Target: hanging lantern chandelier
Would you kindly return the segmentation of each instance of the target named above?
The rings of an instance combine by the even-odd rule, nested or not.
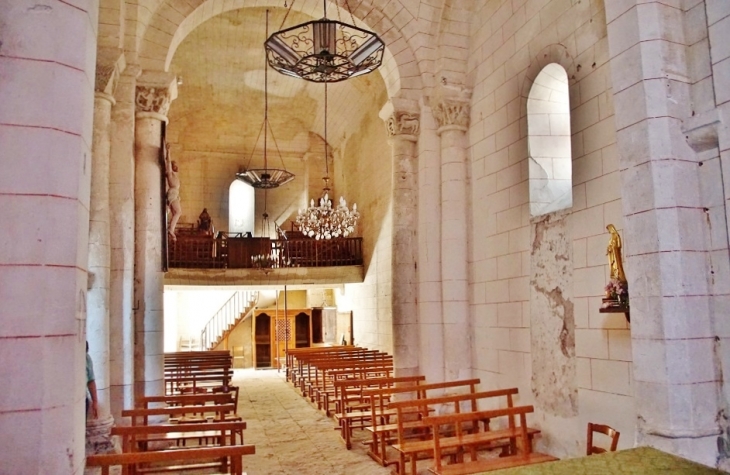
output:
[[[341,196],[337,206],[333,207],[329,195],[330,190],[329,185],[330,178],[328,169],[327,114],[328,103],[327,84],[325,81],[324,120],[324,154],[326,174],[324,178],[324,186],[321,198],[316,202],[312,199],[308,208],[299,210],[296,222],[300,230],[304,235],[318,240],[347,237],[354,232],[360,216],[355,203],[351,211],[348,207],[345,199]]]
[[[280,73],[314,82],[337,82],[372,72],[382,64],[383,54],[385,47],[383,41],[374,33],[355,26],[354,18],[350,10],[350,15],[353,24],[327,19],[327,0],[323,0],[324,18],[304,23],[273,33],[264,43],[267,54],[268,64]],[[345,2],[348,12],[350,6]]]
[[[264,136],[264,168],[251,168],[247,166],[243,171],[236,173],[236,177],[255,188],[262,189],[269,189],[278,187],[287,183],[294,179],[294,175],[286,170],[268,118],[268,69],[266,61],[264,67],[264,76],[265,80],[264,89],[265,94],[264,121],[256,141],[257,144],[263,130]],[[280,159],[282,163],[282,168],[268,168],[268,136],[270,131]],[[268,37],[268,24],[269,10],[266,10],[266,34]],[[255,145],[249,160],[249,166],[255,149]]]

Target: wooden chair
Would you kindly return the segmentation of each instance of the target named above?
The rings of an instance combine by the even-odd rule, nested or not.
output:
[[[598,454],[608,452],[604,448],[593,446],[593,434],[596,432],[603,434],[611,438],[610,452],[616,451],[620,433],[609,426],[600,424],[588,423],[587,430],[587,455]]]

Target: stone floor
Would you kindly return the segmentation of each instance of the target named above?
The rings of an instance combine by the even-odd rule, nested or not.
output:
[[[238,412],[248,424],[244,436],[245,442],[256,445],[256,454],[244,457],[244,468],[248,475],[337,475],[389,475],[393,467],[384,468],[371,459],[366,452],[367,447],[358,442],[367,438],[367,432],[355,430],[356,442],[351,450],[346,450],[332,419],[327,417],[284,380],[284,374],[273,370],[235,370],[234,381],[240,388]]]

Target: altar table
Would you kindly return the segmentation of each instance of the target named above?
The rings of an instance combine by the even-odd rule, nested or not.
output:
[[[486,472],[490,475],[597,475],[631,474],[650,475],[680,474],[703,475],[719,475],[725,473],[720,471],[661,451],[650,447],[639,447],[626,450],[538,464],[495,471]]]

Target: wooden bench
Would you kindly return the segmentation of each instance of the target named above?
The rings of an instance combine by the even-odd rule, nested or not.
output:
[[[131,426],[144,425],[149,425],[149,418],[155,416],[173,418],[179,416],[178,422],[187,422],[191,421],[200,422],[204,422],[211,419],[219,421],[224,421],[226,415],[231,413],[235,410],[235,406],[232,402],[231,404],[215,405],[199,405],[179,406],[139,409],[127,409],[122,411],[122,417],[131,417]],[[214,414],[211,416],[206,416],[206,414]]]
[[[231,392],[176,395],[153,396],[141,397],[136,400],[136,409],[151,409],[153,404],[158,407],[199,406],[204,406],[215,405],[220,406],[233,404],[233,411],[223,414],[223,420],[229,422],[242,421],[242,417],[237,414],[238,402],[238,387],[230,386]],[[203,422],[208,420],[203,415],[197,414],[192,415],[194,422]],[[168,418],[168,423],[178,423],[181,421],[173,416]],[[241,442],[243,439],[242,430],[239,434]],[[191,416],[187,416],[189,421]]]
[[[189,392],[220,391],[227,392],[232,375],[232,357],[229,351],[213,351],[209,352],[187,352],[165,353],[164,358],[164,368],[165,390],[167,394],[179,394]]]
[[[377,363],[390,363],[391,367],[393,363],[393,357],[385,353],[374,351],[367,351],[365,352],[352,352],[345,355],[335,355],[319,358],[314,358],[307,361],[307,367],[306,378],[300,379],[300,387],[303,395],[307,395],[313,403],[321,398],[319,393],[327,389],[329,381],[327,377],[328,371],[333,370],[363,367],[367,366],[367,363],[372,363],[373,367]]]
[[[386,355],[381,357],[369,359],[326,360],[317,362],[314,378],[310,378],[305,384],[307,388],[306,392],[312,402],[317,404],[319,409],[323,409],[325,399],[334,393],[333,381],[338,378],[343,378],[362,379],[373,376],[387,377],[392,376],[394,369],[392,356]]]
[[[233,445],[235,446],[190,448],[147,452],[135,452],[116,454],[91,455],[86,457],[86,467],[101,467],[101,475],[109,475],[109,469],[113,466],[123,466],[123,475],[133,475],[144,472],[136,469],[137,464],[154,464],[157,469],[169,472],[189,472],[195,470],[201,461],[213,459],[222,459],[217,465],[222,469],[219,473],[229,473],[237,475],[244,475],[242,456],[255,454],[255,446],[251,445]]]
[[[406,462],[410,459],[411,473],[416,474],[416,463],[419,455],[434,456],[431,446],[422,441],[431,439],[431,428],[422,420],[439,406],[441,412],[447,411],[456,414],[463,412],[462,407],[464,403],[468,403],[468,411],[477,412],[479,403],[497,405],[509,408],[513,407],[513,397],[519,393],[517,388],[503,389],[437,397],[393,402],[389,404],[389,408],[395,408],[397,412],[397,423],[380,427],[382,433],[397,431],[397,442],[392,446],[399,454],[399,473],[405,473]],[[502,441],[494,443],[488,448],[495,449],[500,448],[504,456],[515,453],[517,449],[515,445],[510,445]],[[474,432],[480,429],[474,422],[466,427],[460,425],[459,430],[468,430]],[[530,441],[540,431],[528,428],[528,434]],[[484,430],[489,430],[489,419],[480,420]],[[405,421],[406,415],[418,414],[417,420]],[[421,441],[409,436],[406,431],[413,432],[416,437],[421,436]],[[384,451],[384,438],[381,434],[381,442]],[[500,404],[499,398],[504,398],[505,404]]]
[[[386,378],[393,377],[394,367],[392,359],[388,359],[372,361],[355,361],[350,364],[337,364],[323,369],[323,379],[317,386],[312,389],[312,397],[320,410],[324,410],[327,416],[330,416],[330,402],[337,399],[337,390],[335,386],[335,382],[359,379],[361,380],[379,378]]]
[[[293,373],[297,380],[295,386],[301,387],[302,383],[301,381],[302,377],[309,378],[310,369],[314,369],[313,362],[324,360],[333,360],[341,358],[345,358],[360,357],[364,355],[382,353],[376,350],[370,350],[366,348],[354,347],[332,347],[326,351],[320,351],[323,349],[316,349],[319,351],[309,351],[305,353],[300,352],[296,354],[296,369]]]
[[[327,357],[333,357],[337,355],[345,355],[349,353],[356,353],[364,351],[370,351],[364,348],[353,346],[337,346],[333,347],[304,348],[294,349],[287,350],[286,356],[287,366],[291,365],[291,370],[288,374],[291,383],[296,387],[303,391],[302,382],[303,378],[308,377],[309,369],[308,362],[313,359]]]
[[[425,376],[419,375],[415,376],[355,379],[345,379],[334,382],[337,403],[334,417],[338,424],[336,429],[340,430],[342,439],[348,450],[352,448],[352,428],[365,428],[364,421],[371,417],[370,406],[370,397],[365,395],[367,390],[393,388],[397,385],[404,387],[416,385],[425,381]],[[359,421],[360,425],[356,425]]]
[[[431,427],[432,440],[420,442],[425,445],[429,445],[434,454],[434,466],[429,470],[436,475],[464,475],[556,460],[556,458],[546,454],[533,452],[526,422],[526,415],[534,411],[533,406],[520,406],[493,410],[469,412],[424,417],[422,422]],[[518,452],[506,456],[486,459],[477,459],[475,453],[478,448],[501,442],[521,448]],[[462,430],[462,424],[469,422],[475,424],[479,421],[497,419],[495,418],[507,417],[507,428],[466,433]],[[472,460],[465,462],[461,455],[455,464],[443,465],[443,451],[448,448],[455,449],[459,455],[468,450],[472,455]],[[453,435],[442,435],[444,426],[453,427],[455,432]],[[519,417],[519,425],[515,425],[515,417]]]
[[[187,441],[196,440],[199,445],[210,443],[217,446],[233,445],[237,444],[237,435],[240,435],[240,443],[243,444],[242,434],[246,427],[246,422],[241,421],[237,422],[217,422],[186,424],[170,424],[131,426],[118,426],[111,429],[112,436],[119,436],[121,440],[122,452],[128,452],[147,451],[151,442],[160,442],[173,443],[177,446],[185,446]]]
[[[397,424],[391,424],[391,419],[396,418],[402,421],[406,416],[407,410],[401,408],[400,413],[397,404],[391,401],[392,397],[411,394],[416,399],[426,399],[429,392],[448,390],[462,390],[475,394],[477,385],[481,383],[479,379],[468,379],[463,380],[422,384],[415,386],[405,386],[377,389],[363,390],[363,396],[369,398],[370,402],[369,411],[361,411],[372,424],[365,428],[372,433],[372,440],[367,454],[383,466],[398,463],[398,461],[387,459],[386,448],[390,433],[398,430]],[[420,417],[417,407],[411,413],[416,417]],[[351,437],[350,433],[342,436]]]
[[[304,361],[308,356],[325,354],[329,353],[340,352],[358,351],[364,348],[353,346],[331,346],[329,347],[292,348],[286,350],[286,379],[296,387],[297,385],[296,379],[299,374],[301,374]]]

